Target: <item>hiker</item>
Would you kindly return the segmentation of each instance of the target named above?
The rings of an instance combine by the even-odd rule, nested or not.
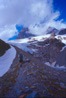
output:
[[[21,65],[19,66],[22,66],[23,61],[24,62],[23,58],[23,54],[21,52],[19,55],[19,62]]]
[[[27,59],[25,59],[23,54],[21,53],[18,55],[19,59],[20,67],[22,67],[22,64],[28,62],[30,62],[30,59],[25,58]]]

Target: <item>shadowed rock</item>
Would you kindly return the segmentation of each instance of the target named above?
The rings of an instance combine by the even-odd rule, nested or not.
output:
[[[9,44],[5,43],[4,41],[0,39],[0,56],[1,56],[10,48]]]
[[[29,33],[29,29],[27,28],[23,28],[18,35],[17,39],[26,38],[31,37],[36,35]]]
[[[59,35],[61,35],[66,34],[66,28],[64,29],[63,29],[59,31]]]
[[[66,47],[59,55],[56,62],[55,66],[58,65],[58,66],[62,66],[66,67]]]

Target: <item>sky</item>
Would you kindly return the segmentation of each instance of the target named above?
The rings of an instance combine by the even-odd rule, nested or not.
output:
[[[66,0],[54,0],[53,5],[54,5],[54,9],[57,10],[61,11],[60,12],[60,14],[59,19],[63,19],[63,23],[64,21],[66,24],[66,12],[65,14],[66,10]]]
[[[61,28],[65,28],[66,26],[66,14],[65,12],[66,8],[65,4],[65,0],[0,0],[0,38],[4,40],[8,40],[10,38],[17,35],[18,34],[18,30],[16,29],[16,25],[23,25],[24,27],[28,27],[30,29],[30,33],[37,34],[35,35],[40,35],[45,34],[45,33],[49,26],[50,27],[54,27],[58,29],[59,31]]]

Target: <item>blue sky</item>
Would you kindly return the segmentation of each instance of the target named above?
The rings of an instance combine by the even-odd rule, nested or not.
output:
[[[66,1],[64,0],[0,0],[0,38],[4,40],[8,40],[9,38],[13,38],[12,37],[17,35],[18,30],[16,28],[16,24],[20,25],[20,24],[24,26],[25,27],[29,27],[30,33],[40,35],[44,34],[49,26],[54,27],[60,30],[62,28],[66,28],[66,12],[65,14],[66,8],[66,4],[65,6]],[[43,21],[45,23],[41,24],[39,24]],[[35,25],[36,24],[38,25]]]
[[[66,24],[66,0],[55,0],[53,1],[54,9],[55,10],[59,10],[60,11],[60,15],[58,19],[63,19],[63,23],[64,21]]]

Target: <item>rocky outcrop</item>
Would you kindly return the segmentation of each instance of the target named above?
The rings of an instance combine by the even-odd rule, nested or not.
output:
[[[10,45],[6,43],[2,40],[0,38],[0,56],[2,56],[10,47]]]
[[[59,31],[59,35],[63,35],[66,34],[66,29],[62,29]]]
[[[59,40],[55,38],[54,39],[50,38],[46,39],[45,41],[41,42],[38,43],[44,45],[48,44],[52,46],[54,46],[60,49],[63,49],[61,48],[65,46],[66,45]]]
[[[36,35],[29,33],[29,29],[27,28],[23,28],[18,35],[17,39],[26,38],[31,37]]]
[[[49,27],[47,30],[47,34],[55,33],[55,35],[57,35],[59,31],[60,30],[55,29],[57,28]]]
[[[55,66],[64,67],[66,67],[66,48],[62,51],[61,52],[57,59]]]
[[[39,47],[38,51],[37,55],[36,53],[34,54],[39,56],[38,57],[44,61],[44,62],[48,62],[52,63],[55,62],[58,57],[59,53],[60,55],[60,50],[66,45],[59,40],[55,38],[56,39],[51,39],[49,38],[47,39],[46,40],[42,42],[38,42]]]

